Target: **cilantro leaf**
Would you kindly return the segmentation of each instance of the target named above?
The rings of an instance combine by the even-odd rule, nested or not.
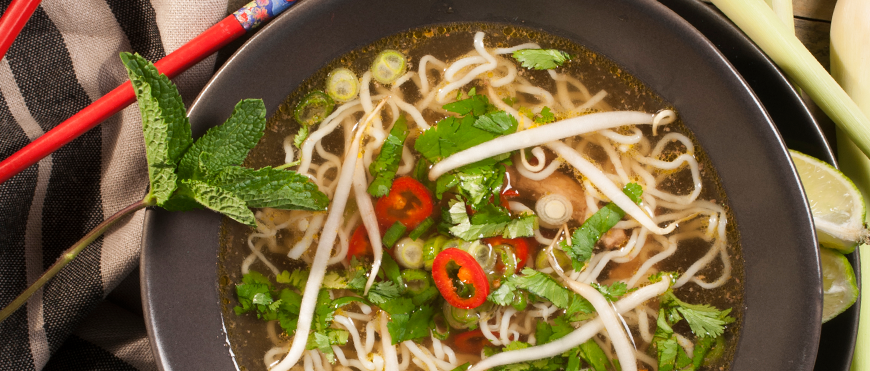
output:
[[[359,290],[363,290],[367,282],[367,269],[364,264],[363,264],[354,257],[353,257],[346,273],[347,275],[347,284],[348,288],[359,291]]]
[[[331,345],[345,345],[347,342],[350,334],[345,330],[331,328],[318,332],[313,332],[309,337],[307,344],[306,349],[317,349],[326,356],[328,361],[331,363],[335,362],[334,353]]]
[[[300,148],[309,135],[310,130],[308,125],[302,125],[296,135],[294,136],[293,143],[295,147]]]
[[[552,69],[561,65],[572,57],[566,52],[554,49],[522,49],[514,52],[513,57],[520,62],[523,67],[538,70],[543,70]]]
[[[324,277],[323,282],[321,286],[327,289],[345,289],[349,288],[347,278],[341,275],[336,272],[328,272]]]
[[[475,116],[479,116],[484,114],[491,109],[492,106],[485,95],[476,95],[471,92],[469,98],[446,104],[442,108],[448,111],[457,113],[462,116],[466,115],[470,113]]]
[[[392,300],[387,301],[378,305],[381,309],[385,311],[391,315],[408,314],[413,311],[415,307],[412,300],[408,298],[404,297],[399,297]]]
[[[192,142],[191,130],[182,99],[175,86],[165,75],[159,73],[152,63],[137,54],[123,52],[120,56],[133,86],[141,113],[150,185],[149,194],[156,198],[157,205],[161,206],[170,198],[177,185],[176,167],[183,153],[188,150]]]
[[[241,164],[247,156],[250,149],[254,147],[263,135],[266,123],[265,117],[266,111],[263,101],[258,99],[247,99],[239,102],[228,120],[223,124],[210,129],[191,146],[181,159],[178,166],[178,177],[184,179],[203,179],[212,174],[216,174],[224,167]],[[200,156],[204,153],[208,153],[208,156]]]
[[[550,109],[550,108],[545,106],[542,110],[540,114],[540,116],[534,118],[534,122],[540,124],[544,124],[551,123],[555,121],[555,117],[552,113]]]
[[[549,339],[551,341],[556,340],[565,336],[574,331],[575,329],[571,322],[569,314],[564,314],[559,316],[554,319],[554,323],[552,327],[552,333]]]
[[[234,194],[241,199],[250,207],[258,208],[263,207],[270,207],[282,209],[324,210],[329,202],[328,197],[307,177],[292,171],[282,170],[266,167],[257,170],[236,166],[227,166],[208,182],[214,185]]]
[[[503,111],[498,111],[489,113],[479,116],[473,125],[477,128],[497,134],[508,134],[516,131],[518,124],[517,120],[511,115]]]
[[[567,309],[567,313],[572,314],[576,312],[590,313],[594,310],[590,303],[581,296],[566,288],[550,276],[530,268],[524,268],[521,275],[516,275],[508,277],[503,284],[513,285],[513,287],[521,288],[548,300],[560,308]]]
[[[610,361],[609,359],[599,345],[592,339],[590,339],[579,346],[581,358],[589,364],[596,371],[606,371]]]
[[[385,140],[377,157],[371,164],[369,169],[374,178],[368,189],[368,193],[375,197],[382,197],[388,194],[394,178],[398,169],[402,154],[404,142],[408,135],[407,125],[405,115],[399,117]]]
[[[372,285],[368,293],[367,297],[369,301],[376,305],[384,304],[388,301],[396,298],[400,296],[400,290],[393,281],[383,281]]]
[[[543,344],[547,343],[551,341],[551,337],[553,334],[553,330],[552,326],[545,321],[539,321],[536,326],[535,337],[538,344]]]
[[[508,239],[520,237],[528,237],[534,235],[534,231],[537,226],[537,217],[534,215],[523,215],[518,218],[503,222],[486,222],[482,224],[473,224],[471,220],[468,216],[465,209],[465,203],[461,201],[453,201],[450,209],[446,211],[444,220],[452,225],[449,229],[449,232],[456,237],[469,241],[501,235]]]
[[[629,289],[628,288],[626,283],[618,281],[610,285],[603,285],[596,283],[592,283],[592,287],[599,291],[607,300],[614,302],[618,300],[622,296],[630,292],[637,290],[637,288]]]
[[[251,226],[256,226],[255,217],[244,201],[232,193],[222,188],[218,187],[196,180],[184,179],[181,183],[180,192],[193,199],[200,204],[210,209],[223,214],[243,224]]]
[[[303,291],[309,275],[310,271],[307,269],[297,269],[292,272],[284,271],[275,278],[278,283],[284,283],[289,284],[301,291]]]
[[[662,306],[669,309],[669,315],[673,318],[679,318],[679,314],[687,321],[693,333],[699,337],[718,337],[724,333],[724,326],[735,321],[735,318],[728,316],[732,309],[719,310],[711,305],[703,304],[692,304],[686,303],[680,300],[669,290],[663,296],[661,300]]]

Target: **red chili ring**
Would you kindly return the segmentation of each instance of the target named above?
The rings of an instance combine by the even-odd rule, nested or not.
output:
[[[484,303],[489,293],[489,283],[485,273],[479,263],[467,252],[457,248],[449,248],[440,252],[436,257],[433,263],[432,275],[436,285],[441,294],[449,304],[457,308],[464,309],[472,309],[477,307]],[[469,298],[463,298],[459,296],[447,269],[450,262],[453,262],[460,267],[456,276],[465,283],[472,285],[474,292],[473,296]]]

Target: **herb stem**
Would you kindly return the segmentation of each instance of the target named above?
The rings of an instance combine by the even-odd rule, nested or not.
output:
[[[35,292],[41,288],[65,266],[70,262],[87,246],[108,230],[113,224],[122,218],[136,211],[148,206],[154,206],[153,197],[146,197],[146,198],[126,207],[105,220],[77,242],[71,247],[62,253],[58,260],[33,283],[7,306],[0,311],[0,323],[10,316],[26,302]]]

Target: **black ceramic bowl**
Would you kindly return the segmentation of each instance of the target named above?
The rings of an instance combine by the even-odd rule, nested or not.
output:
[[[816,241],[807,203],[781,137],[748,85],[707,39],[660,3],[647,0],[544,0],[531,2],[515,0],[423,1],[404,2],[388,1],[320,0],[300,3],[257,34],[231,58],[204,90],[189,112],[195,137],[227,118],[236,102],[243,98],[263,98],[270,115],[293,89],[327,62],[351,50],[395,33],[422,26],[458,22],[494,22],[536,28],[571,40],[613,60],[675,106],[718,171],[740,233],[745,273],[743,319],[732,370],[812,370],[820,336],[821,288]],[[223,329],[216,272],[220,215],[208,212],[171,213],[151,209],[147,217],[142,266],[145,313],[154,352],[162,369],[194,369],[231,370],[236,367]]]

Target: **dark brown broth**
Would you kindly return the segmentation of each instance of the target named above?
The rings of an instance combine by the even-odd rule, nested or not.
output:
[[[450,62],[473,49],[472,38],[476,31],[486,31],[485,45],[489,47],[507,47],[533,41],[545,48],[558,48],[575,56],[561,68],[560,72],[569,73],[584,83],[592,94],[603,89],[609,91],[605,102],[616,109],[653,112],[670,106],[644,85],[611,61],[567,40],[532,29],[494,24],[463,24],[424,28],[385,38],[375,43],[351,52],[329,63],[289,95],[268,122],[266,134],[247,158],[245,165],[251,167],[283,165],[284,153],[282,144],[285,137],[296,133],[300,126],[292,118],[292,111],[299,99],[311,90],[323,89],[326,73],[339,66],[348,67],[361,76],[377,53],[384,49],[396,49],[406,54],[411,62],[409,70],[415,70],[421,57],[430,54],[443,61]],[[246,240],[252,229],[225,218],[222,227],[219,272],[223,312],[228,337],[237,363],[242,370],[266,370],[262,355],[273,346],[266,335],[265,323],[252,314],[238,316],[233,313],[233,306],[238,305],[235,295],[235,283],[241,282],[240,262],[250,253]],[[712,290],[699,290],[698,286],[690,283],[675,291],[677,296],[690,303],[707,303],[720,308],[733,308],[732,315],[739,320],[727,328],[725,335],[728,346],[722,362],[709,370],[727,369],[738,335],[742,315],[743,267],[738,238],[734,223],[728,224],[728,250],[733,268],[732,278],[722,287]],[[689,240],[682,242],[675,255],[658,264],[659,270],[682,272],[709,249],[708,245]],[[703,190],[699,197],[727,207],[727,202],[715,172],[702,149],[696,146],[696,157],[701,167]],[[660,186],[662,190],[686,194],[691,187],[691,175],[684,169],[667,178]],[[545,71],[531,71],[519,68],[519,73],[534,84],[555,91],[555,84]],[[292,262],[284,255],[267,251],[263,253],[281,270],[292,270],[301,266],[299,262]],[[337,129],[323,140],[328,151],[341,153],[344,141],[342,129]],[[663,128],[657,137],[652,137],[650,127],[640,127],[653,143],[673,129],[694,138],[680,122]],[[719,276],[723,268],[720,260],[716,259],[699,273],[711,279]],[[413,101],[419,97],[415,89],[404,89],[406,100]],[[589,157],[605,160],[606,156],[599,148],[597,154],[593,147]],[[251,268],[271,276],[265,266],[258,262]],[[441,118],[438,114],[426,113],[426,118],[431,124]],[[680,151],[683,145],[669,145],[666,150]],[[677,325],[678,332],[689,334],[688,329]],[[634,339],[640,339],[636,328],[632,328]],[[350,346],[347,352],[349,357],[356,352]],[[600,276],[606,278],[612,264]],[[646,350],[654,357],[654,351]],[[315,155],[315,163],[320,159]]]

